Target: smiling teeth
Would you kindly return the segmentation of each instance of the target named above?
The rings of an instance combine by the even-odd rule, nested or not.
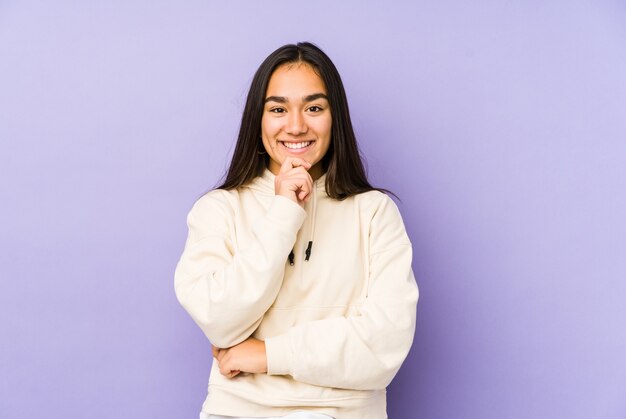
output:
[[[298,149],[306,147],[312,142],[308,141],[307,142],[291,143],[283,142],[283,143],[287,148],[294,149]]]

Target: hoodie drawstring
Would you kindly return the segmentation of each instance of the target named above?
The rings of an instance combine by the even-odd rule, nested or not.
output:
[[[317,201],[316,194],[317,184],[314,184],[312,195],[312,216],[310,234],[310,239],[307,246],[305,253],[305,261],[308,262],[311,255],[313,240],[315,229],[316,212],[317,206]]]
[[[311,217],[310,226],[311,224],[310,231],[309,240],[305,252],[305,256],[304,260],[308,262],[311,256],[313,243],[313,239],[315,230],[315,225],[317,205],[317,200],[316,193],[317,185],[314,181],[314,186],[312,191],[311,202],[312,206]],[[289,264],[293,266],[295,263],[295,255],[293,249],[292,249],[288,256]]]
[[[291,250],[288,256],[289,261],[290,265],[294,265],[295,254],[294,254],[293,250]]]

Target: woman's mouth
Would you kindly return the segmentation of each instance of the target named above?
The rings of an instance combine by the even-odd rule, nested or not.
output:
[[[302,153],[306,152],[311,146],[314,142],[315,141],[311,141],[291,142],[279,141],[279,143],[291,153],[299,154]]]

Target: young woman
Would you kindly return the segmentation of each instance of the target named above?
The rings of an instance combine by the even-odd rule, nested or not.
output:
[[[189,235],[174,278],[177,298],[212,343],[214,360],[201,418],[262,417],[365,419],[386,419],[386,389],[408,353],[413,340],[418,292],[411,268],[411,244],[396,206],[386,194],[371,186],[366,178],[351,123],[345,91],[335,66],[320,49],[309,43],[283,46],[267,57],[255,74],[246,102],[235,151],[224,183],[199,199],[188,214]]]

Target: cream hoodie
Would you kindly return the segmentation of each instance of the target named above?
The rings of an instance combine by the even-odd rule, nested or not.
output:
[[[203,406],[204,413],[236,416],[277,416],[304,409],[343,419],[386,419],[386,388],[402,364],[413,341],[418,293],[411,266],[411,246],[397,207],[387,195],[377,191],[366,192],[341,201],[330,198],[325,191],[325,175],[317,180],[310,200],[304,208],[285,197],[274,195],[274,174],[267,169],[263,175],[238,190],[213,190],[198,200],[188,215],[189,235],[175,274],[175,290],[179,301],[215,346],[225,348],[238,344],[251,336],[265,341],[268,365],[268,374],[241,374],[232,379],[222,377],[215,361],[210,374],[208,396]],[[308,262],[305,256],[312,241]],[[293,265],[288,256],[293,249]]]

